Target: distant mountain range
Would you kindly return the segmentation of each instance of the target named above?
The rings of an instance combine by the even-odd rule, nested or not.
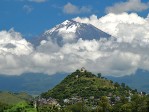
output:
[[[43,74],[39,74],[27,73],[29,74],[25,74],[18,76],[10,76],[0,75],[0,90],[3,91],[21,92],[26,92],[33,95],[38,95],[43,92],[48,91],[50,89],[51,89],[63,80],[68,74],[56,74],[51,76]],[[120,77],[104,76],[107,78],[115,82],[123,83],[123,82],[130,86],[133,89],[137,89],[139,91],[143,91],[147,93],[149,93],[149,72],[141,70],[138,70],[136,73],[136,74],[128,76]]]
[[[149,72],[147,71],[141,70],[137,70],[136,73],[128,76],[118,77],[107,76],[107,78],[112,80],[116,82],[123,83],[125,83],[131,87],[131,88],[136,89],[139,91],[145,91],[143,92],[149,93]]]
[[[49,75],[41,74],[28,73],[18,76],[12,76],[0,75],[0,91],[4,91],[19,92],[26,92],[32,95],[39,95],[39,94],[48,90],[52,88],[67,76],[67,74],[58,74],[50,76]]]

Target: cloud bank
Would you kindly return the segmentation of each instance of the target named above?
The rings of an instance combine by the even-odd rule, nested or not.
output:
[[[82,40],[81,37],[78,41],[72,42],[66,42],[62,47],[50,40],[49,36],[47,40],[42,40],[39,46],[34,48],[33,45],[25,40],[20,33],[13,31],[15,30],[5,31],[1,31],[0,34],[0,74],[13,75],[19,75],[26,72],[43,73],[51,75],[56,73],[63,72],[69,73],[74,71],[79,68],[84,67],[88,70],[96,73],[100,72],[106,75],[121,76],[133,74],[135,73],[137,69],[149,70],[149,32],[148,34],[149,28],[149,17],[143,18],[134,13],[130,14],[125,13],[121,14],[115,14],[111,13],[98,19],[97,16],[93,15],[89,18],[82,18],[78,17],[73,20],[75,20],[84,23],[89,23],[104,31],[114,36],[108,39],[102,38],[98,40],[92,39],[94,40]]]
[[[139,16],[135,13],[130,13],[132,14],[125,13],[117,14],[109,13],[111,14],[107,14],[107,15],[100,18],[96,18],[98,17],[95,15],[93,15],[89,18],[78,18],[80,17],[75,18],[76,21],[84,23],[88,23],[93,25],[98,28],[112,35],[118,39],[119,41],[130,42],[134,40],[134,39],[138,39],[140,38],[144,40],[149,38],[148,32],[149,28],[149,18],[143,18]]]

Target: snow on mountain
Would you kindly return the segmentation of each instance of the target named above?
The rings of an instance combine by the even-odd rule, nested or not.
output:
[[[66,43],[71,43],[76,42],[78,39],[82,38],[84,40],[88,40],[97,39],[97,40],[101,38],[109,38],[110,36],[110,35],[104,32],[90,24],[80,23],[73,20],[67,20],[62,23],[49,30],[45,31],[39,40],[39,41],[46,40],[52,40],[54,42],[59,43],[57,44],[61,46]]]

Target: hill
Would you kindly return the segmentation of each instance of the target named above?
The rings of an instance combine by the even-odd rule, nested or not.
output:
[[[31,100],[33,98],[31,96],[25,93],[18,93],[4,92],[0,92],[0,103],[1,103],[9,105],[14,105],[20,102],[23,102]]]
[[[33,97],[29,95],[26,93],[18,93],[4,92],[0,92],[0,112],[37,112],[37,111],[34,107],[34,101]]]
[[[0,75],[0,90],[3,91],[19,92],[25,92],[32,95],[37,95],[41,94],[41,93],[49,90],[50,89],[51,89],[61,82],[68,74],[57,74],[50,76],[51,75],[39,74],[31,73],[27,73],[19,76],[12,76]],[[106,78],[112,80],[113,82],[124,83],[126,84],[133,89],[137,89],[139,91],[144,91],[147,93],[149,93],[149,81],[148,83],[149,77],[149,73],[148,71],[138,70],[134,75],[119,77],[106,76]]]
[[[137,91],[130,88],[123,83],[120,84],[116,82],[114,84],[113,81],[107,79],[103,77],[101,77],[101,74],[94,75],[93,73],[89,72],[84,69],[80,69],[82,70],[77,70],[73,73],[69,75],[59,84],[49,91],[42,94],[41,95],[37,101],[39,105],[38,106],[38,110],[40,110],[58,112],[57,108],[61,112],[148,112],[149,108],[149,95],[143,92],[139,93]],[[51,104],[51,107],[49,107],[49,104]]]
[[[130,91],[135,92],[135,91],[130,89],[129,87],[124,84],[120,85],[118,83],[114,83],[110,80],[108,80],[102,77],[100,77],[100,73],[98,77],[90,72],[86,71],[86,70],[82,72],[83,71],[77,70],[75,72],[70,75],[69,75],[59,84],[52,89],[47,92],[43,93],[41,96],[45,98],[51,97],[57,99],[62,100],[64,99],[78,96],[84,98],[89,98],[92,96],[95,98],[99,98],[102,96],[123,96],[125,95],[126,97],[129,96]]]

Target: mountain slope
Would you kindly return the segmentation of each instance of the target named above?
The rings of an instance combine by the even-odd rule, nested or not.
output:
[[[53,28],[44,32],[42,36],[39,38],[38,39],[38,43],[43,40],[48,40],[48,39],[53,41],[54,42],[59,43],[57,44],[61,46],[65,43],[72,42],[76,42],[78,39],[82,38],[84,40],[88,40],[97,39],[97,40],[103,37],[104,38],[109,38],[110,36],[110,35],[104,32],[90,24],[80,23],[73,20],[67,20],[62,23],[58,25],[57,25]]]
[[[111,93],[117,95],[123,95],[123,94],[127,95],[129,94],[129,90],[132,90],[128,87],[129,86],[123,87],[116,83],[112,83],[112,81],[104,79],[105,78],[100,78],[90,72],[81,72],[78,70],[76,71],[70,75],[67,76],[62,82],[52,89],[47,92],[43,93],[41,96],[46,98],[51,97],[62,100],[63,99],[77,96],[81,97],[88,98],[92,96],[96,97],[94,98],[99,98],[101,96],[105,95],[107,96]]]

